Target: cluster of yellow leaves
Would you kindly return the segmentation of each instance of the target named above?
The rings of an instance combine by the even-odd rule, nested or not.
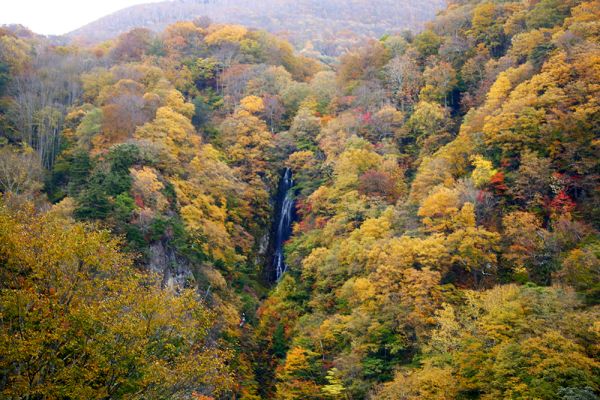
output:
[[[594,120],[590,113],[598,109],[597,100],[591,100],[598,97],[598,88],[592,82],[599,78],[592,65],[598,58],[597,51],[590,49],[582,51],[574,61],[561,51],[548,60],[540,73],[519,84],[507,95],[511,86],[505,76],[500,77],[490,92],[489,102],[499,102],[505,99],[498,111],[487,118],[483,127],[486,143],[491,146],[500,146],[506,155],[510,155],[527,149],[548,151],[552,154],[556,139],[551,139],[547,133],[560,127],[572,125],[574,121]],[[573,146],[581,146],[581,155],[586,157],[587,148],[592,139],[590,135],[574,131],[573,135],[578,139]],[[503,82],[502,89],[497,91],[503,94],[496,94],[494,89]],[[588,115],[584,119],[580,118],[583,114]],[[560,158],[557,153],[554,157]]]
[[[316,399],[320,398],[321,393],[318,385],[310,380],[315,378],[317,372],[314,368],[314,359],[317,354],[299,346],[291,348],[287,355],[285,362],[276,375],[280,381],[277,385],[277,399],[285,400],[302,399]]]
[[[10,67],[13,73],[17,73],[22,71],[25,69],[30,58],[30,45],[25,41],[17,38],[11,35],[2,35],[0,38],[0,61],[4,63]]]
[[[184,102],[180,94],[175,94],[168,97],[168,105],[159,108],[156,113],[156,118],[152,121],[138,128],[135,133],[135,138],[139,140],[146,140],[161,149],[163,154],[167,160],[171,160],[180,165],[190,162],[197,152],[201,142],[199,135],[197,135],[193,126],[190,120],[190,116],[193,112],[193,105]],[[165,165],[166,169],[173,166]]]
[[[131,169],[130,172],[133,179],[132,190],[133,194],[138,196],[144,200],[144,205],[147,207],[160,212],[164,211],[168,204],[167,200],[161,192],[164,188],[164,184],[158,179],[157,171],[152,168],[146,166],[141,169]]]
[[[399,399],[414,400],[452,400],[456,398],[456,385],[451,368],[446,367],[440,368],[434,366],[418,372],[410,372],[398,371],[393,381],[385,384],[376,394],[378,399],[387,400],[395,400]]]
[[[244,38],[247,35],[248,31],[245,27],[237,25],[224,25],[222,26],[216,26],[212,27],[213,31],[206,36],[205,40],[208,45],[222,45],[228,43],[240,43]]]
[[[257,114],[263,112],[265,107],[263,101],[260,97],[254,96],[247,96],[240,101],[241,108],[253,114]]]
[[[409,399],[451,399],[463,393],[476,390],[486,399],[500,398],[508,396],[523,398],[553,398],[560,387],[587,385],[594,390],[598,387],[592,376],[599,365],[592,357],[589,339],[593,341],[593,318],[583,321],[591,315],[574,311],[577,305],[572,293],[556,289],[534,289],[510,285],[497,287],[484,292],[466,292],[467,303],[459,309],[447,304],[436,315],[437,328],[433,332],[420,368],[416,370],[399,372],[393,382],[385,384],[378,393],[378,398],[391,399],[400,396]],[[578,322],[570,323],[569,318],[575,318]]]
[[[204,171],[214,165],[220,165],[213,160],[195,157],[188,166],[189,179],[185,180],[176,178],[173,182],[181,208],[180,213],[187,227],[202,247],[203,252],[216,260],[231,262],[243,259],[235,252],[235,245],[230,234],[233,227],[228,220],[229,215],[226,198],[222,197],[227,194],[228,187],[218,187],[219,181],[214,180],[214,187],[210,188],[210,182]],[[205,153],[215,151],[213,147],[209,147]],[[222,180],[227,179],[227,175],[218,177]],[[225,173],[229,172],[225,168]],[[223,190],[219,194],[219,189]]]
[[[493,168],[493,165],[491,161],[487,160],[478,154],[477,156],[472,157],[472,163],[475,168],[472,173],[471,177],[473,181],[477,187],[482,187],[489,183],[491,179],[497,172],[497,170]]]
[[[428,197],[424,199],[418,211],[418,216],[423,217],[423,223],[427,226],[429,230],[436,232],[446,231],[453,226],[452,218],[459,211],[460,203],[459,194],[457,190],[440,186],[433,191]]]
[[[238,168],[241,177],[248,182],[256,181],[261,172],[267,170],[267,162],[269,158],[269,151],[273,146],[273,136],[268,130],[265,122],[254,114],[261,111],[264,107],[263,100],[255,96],[250,96],[242,100],[241,107],[236,111],[234,115],[224,121],[221,127],[227,147],[227,154],[233,166]]]

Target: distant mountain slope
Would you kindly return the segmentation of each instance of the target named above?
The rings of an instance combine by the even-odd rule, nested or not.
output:
[[[278,33],[286,33],[291,41],[299,47],[303,47],[307,41],[311,41],[318,50],[326,54],[335,54],[340,52],[340,37],[345,38],[350,42],[366,37],[378,37],[387,32],[396,32],[408,29],[419,29],[425,21],[431,20],[439,10],[445,6],[445,0],[261,0],[172,0],[163,2],[133,6],[104,17],[68,34],[69,38],[77,38],[92,42],[105,40],[136,27],[145,27],[159,32],[173,22],[207,16],[216,22],[237,23]]]

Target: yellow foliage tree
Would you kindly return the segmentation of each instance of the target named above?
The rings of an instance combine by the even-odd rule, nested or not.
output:
[[[162,289],[157,277],[139,272],[133,265],[131,256],[118,250],[122,244],[110,236],[107,231],[95,231],[90,227],[63,219],[56,213],[36,215],[29,206],[19,211],[10,212],[0,203],[0,256],[4,263],[0,275],[0,309],[3,313],[0,328],[0,361],[4,382],[0,386],[0,395],[4,398],[59,398],[66,393],[73,398],[114,398],[126,395],[132,399],[187,398],[193,390],[219,396],[229,392],[233,383],[227,364],[230,354],[217,348],[208,339],[214,316],[202,303],[193,290],[183,290],[179,293]]]
[[[255,96],[247,96],[240,101],[241,108],[253,114],[258,114],[263,112],[265,108],[263,100],[259,97]]]
[[[225,44],[226,43],[240,43],[244,38],[247,35],[248,31],[245,27],[237,25],[223,25],[221,26],[216,26],[216,29],[208,34],[205,38],[206,43],[211,46],[216,45],[216,46]]]
[[[482,187],[488,184],[493,176],[498,172],[494,169],[491,161],[487,160],[480,155],[472,156],[472,163],[475,168],[471,176],[473,181],[477,187]]]
[[[423,222],[430,231],[435,231],[439,232],[449,230],[452,226],[451,218],[459,211],[460,203],[459,193],[455,190],[440,186],[433,191],[422,203],[417,214],[423,218]]]

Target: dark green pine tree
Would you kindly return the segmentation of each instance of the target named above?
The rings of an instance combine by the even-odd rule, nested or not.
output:
[[[92,162],[87,152],[83,150],[80,150],[74,153],[68,170],[68,177],[69,181],[68,186],[68,192],[70,196],[77,197],[85,187],[89,178],[92,167]]]
[[[78,199],[78,206],[75,211],[75,216],[80,219],[94,220],[95,219],[105,219],[113,209],[105,189],[105,184],[106,176],[102,173],[97,173],[92,176],[86,189],[82,191]]]

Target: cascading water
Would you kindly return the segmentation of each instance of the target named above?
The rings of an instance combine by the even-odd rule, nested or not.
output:
[[[294,212],[294,204],[293,181],[291,169],[286,168],[283,174],[279,185],[276,208],[276,218],[274,228],[274,252],[273,265],[276,280],[279,281],[285,272],[287,267],[285,263],[284,252],[284,243],[289,239],[291,235]]]

